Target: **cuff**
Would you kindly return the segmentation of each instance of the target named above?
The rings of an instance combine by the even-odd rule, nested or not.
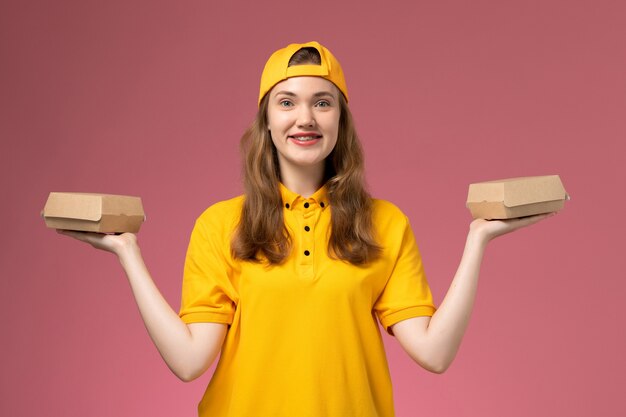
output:
[[[429,305],[423,306],[415,306],[406,308],[389,314],[379,319],[382,325],[389,334],[393,336],[393,333],[391,329],[391,326],[399,322],[410,318],[422,316],[432,316],[436,310],[436,308]]]

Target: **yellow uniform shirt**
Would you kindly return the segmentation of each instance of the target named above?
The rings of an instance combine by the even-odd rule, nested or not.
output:
[[[285,222],[292,237],[292,249],[287,261],[278,266],[236,260],[231,256],[230,243],[240,215],[243,196],[213,205],[199,217],[192,233],[185,265],[180,316],[185,323],[218,322],[230,325],[215,372],[199,406],[199,415],[209,417],[392,417],[394,413],[391,381],[377,318],[385,329],[407,318],[432,315],[435,309],[412,231],[405,215],[390,202],[373,200],[373,223],[383,252],[379,260],[362,267],[330,258],[327,251],[331,211],[324,187],[306,199],[281,186]]]

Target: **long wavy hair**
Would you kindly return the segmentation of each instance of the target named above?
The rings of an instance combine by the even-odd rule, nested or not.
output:
[[[277,151],[272,141],[267,122],[268,93],[261,102],[255,120],[241,137],[241,151],[243,159],[243,178],[245,194],[241,217],[231,245],[233,256],[238,259],[257,262],[263,257],[271,264],[281,264],[290,253],[292,240],[283,219],[283,203],[279,187],[281,181]],[[363,265],[377,258],[381,250],[375,239],[372,221],[372,207],[371,198],[365,188],[363,154],[350,111],[344,96],[339,93],[340,115],[337,144],[326,160],[324,177],[331,211],[331,230],[328,249],[329,256],[358,265]],[[296,52],[288,65],[321,64],[319,53],[315,48],[304,48]]]

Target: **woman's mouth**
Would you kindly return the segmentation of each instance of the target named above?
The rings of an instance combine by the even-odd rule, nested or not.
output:
[[[312,134],[301,134],[291,135],[287,137],[291,142],[296,144],[300,146],[309,146],[313,145],[322,139],[322,135]]]

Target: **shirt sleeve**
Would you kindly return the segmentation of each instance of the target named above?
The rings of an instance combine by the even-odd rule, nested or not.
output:
[[[396,323],[411,318],[421,316],[432,316],[436,309],[434,305],[430,288],[426,279],[421,257],[412,230],[408,221],[405,216],[405,225],[403,230],[399,230],[397,238],[401,243],[395,257],[395,261],[391,274],[383,291],[374,306],[374,310],[381,324],[389,334],[394,335],[390,327]]]
[[[223,237],[217,227],[212,227],[205,219],[207,212],[197,220],[191,235],[185,261],[182,291],[182,298],[179,316],[186,323],[210,322],[232,324],[236,305],[237,297],[230,278],[232,274],[227,257],[230,250],[230,240]]]

